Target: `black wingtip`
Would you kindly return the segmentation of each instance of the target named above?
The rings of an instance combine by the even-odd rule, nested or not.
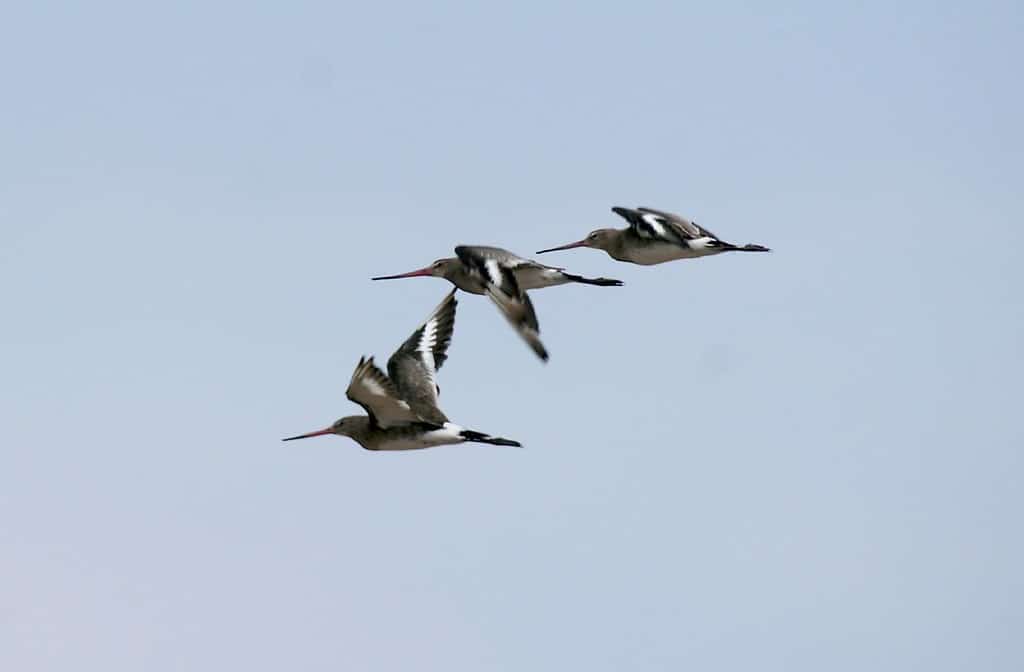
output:
[[[633,209],[619,206],[613,206],[610,210],[614,213],[625,219],[629,222],[633,222],[637,216],[637,211]]]

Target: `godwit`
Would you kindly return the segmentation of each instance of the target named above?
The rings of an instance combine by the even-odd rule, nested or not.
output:
[[[622,281],[606,278],[589,278],[568,273],[561,268],[553,267],[520,257],[503,249],[484,246],[460,246],[455,248],[457,256],[437,260],[427,267],[402,274],[374,277],[373,280],[380,280],[427,276],[445,278],[462,290],[473,294],[488,295],[540,358],[547,361],[548,355],[539,339],[539,329],[532,305],[525,291],[569,283],[576,283],[603,286],[622,286]]]
[[[565,272],[564,268],[548,266],[535,261],[519,257],[503,249],[491,247],[473,246],[474,250],[486,250],[511,269],[520,288],[525,291],[570,283],[576,283],[601,286],[622,286],[622,281],[606,278],[589,278]],[[478,295],[486,294],[484,283],[457,257],[437,259],[430,266],[401,274],[375,277],[371,280],[382,280],[415,277],[440,277],[448,280],[461,290]]]
[[[519,442],[466,429],[449,421],[438,405],[437,371],[444,363],[453,332],[456,304],[454,289],[410,337],[396,350],[387,363],[387,376],[375,365],[373,357],[360,359],[349,384],[346,394],[349,399],[363,407],[368,415],[343,417],[324,429],[283,439],[287,441],[331,434],[350,437],[367,450],[407,450],[467,442],[520,447]]]
[[[732,251],[768,252],[770,248],[755,244],[739,246],[723,241],[714,234],[691,221],[678,215],[643,207],[633,209],[613,206],[612,211],[626,219],[630,226],[624,229],[599,229],[591,232],[582,240],[557,247],[541,250],[537,254],[579,247],[588,247],[604,250],[614,259],[642,265],[652,265],[678,259],[701,257]]]

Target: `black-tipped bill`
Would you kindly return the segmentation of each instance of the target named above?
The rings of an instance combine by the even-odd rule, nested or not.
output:
[[[317,436],[332,434],[333,433],[331,428],[326,428],[326,429],[286,438],[282,439],[282,441],[291,441],[293,440],[309,438]]]
[[[586,246],[586,239],[556,247],[546,249],[535,252],[538,254],[574,248]]]
[[[393,275],[373,277],[371,280],[380,280],[395,279],[424,276],[432,276],[432,267],[427,267],[406,273]]]

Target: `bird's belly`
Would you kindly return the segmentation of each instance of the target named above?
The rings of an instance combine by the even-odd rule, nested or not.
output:
[[[482,295],[486,293],[484,284],[474,277],[469,276],[462,278],[452,282],[460,289],[465,292],[478,295]]]
[[[630,249],[625,256],[627,261],[642,265],[653,265],[693,256],[688,248],[668,243],[656,242]]]
[[[686,247],[669,243],[656,242],[630,250],[626,256],[626,260],[641,265],[653,265],[675,260],[701,257],[720,252],[720,249],[702,247],[698,248]]]
[[[515,269],[515,276],[517,283],[522,290],[530,290],[564,284],[568,282],[563,273],[555,269],[545,268],[530,268]]]
[[[464,441],[457,428],[450,424],[439,429],[413,434],[397,435],[388,437],[377,446],[375,450],[388,451],[415,450],[436,446],[460,443]]]

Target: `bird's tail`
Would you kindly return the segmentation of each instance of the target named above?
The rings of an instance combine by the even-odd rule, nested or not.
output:
[[[623,282],[619,280],[600,277],[602,278],[590,278],[562,272],[562,276],[573,282],[584,284],[600,286],[622,286]]]
[[[468,442],[472,442],[483,443],[493,445],[506,446],[521,447],[520,443],[516,441],[499,437],[493,437],[484,433],[471,430],[462,430],[460,434],[461,438]]]
[[[765,246],[757,244],[748,244],[740,246],[731,244],[724,244],[723,248],[728,251],[738,251],[761,252],[769,252],[772,250]]]

